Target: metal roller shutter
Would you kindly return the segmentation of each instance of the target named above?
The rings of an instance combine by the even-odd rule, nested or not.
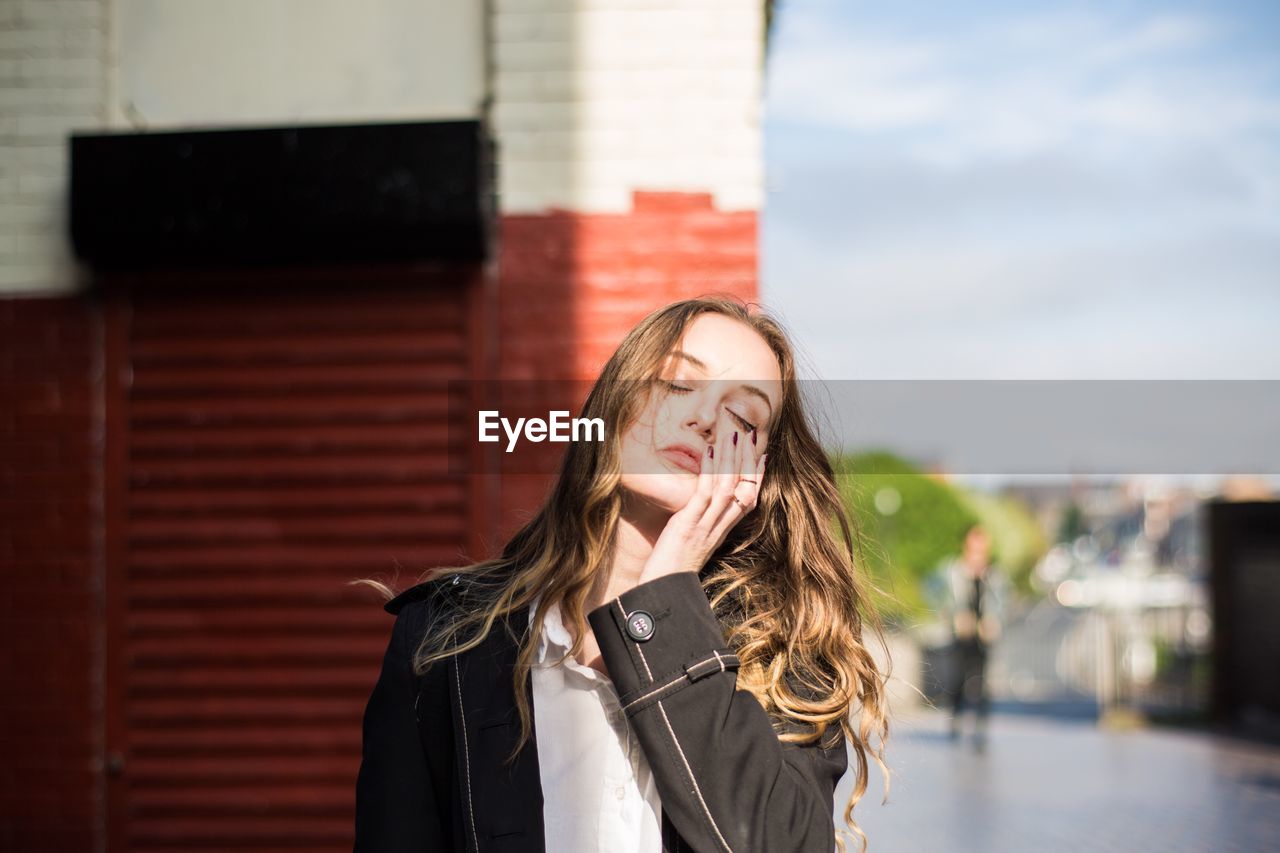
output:
[[[239,273],[193,282],[156,273],[115,282],[108,306],[106,696],[109,836],[111,850],[349,850],[362,713],[391,624],[370,590],[347,585],[352,578],[379,575],[403,587],[427,567],[458,563],[474,544],[475,479],[450,473],[447,380],[476,376],[479,269],[247,278]]]

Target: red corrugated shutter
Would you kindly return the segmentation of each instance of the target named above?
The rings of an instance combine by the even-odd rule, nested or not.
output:
[[[132,277],[116,284],[108,322],[108,509],[107,718],[109,835],[112,850],[350,850],[361,715],[389,634],[391,620],[370,590],[347,586],[352,578],[379,575],[403,587],[427,567],[456,564],[473,544],[474,479],[449,473],[448,380],[475,375],[479,269],[457,271],[275,276]]]

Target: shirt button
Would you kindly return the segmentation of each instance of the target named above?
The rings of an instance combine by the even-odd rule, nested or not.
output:
[[[624,787],[617,787],[615,790],[616,799],[620,801],[624,799],[625,795],[625,791]]]
[[[648,612],[641,610],[636,610],[627,619],[627,633],[634,640],[640,642],[647,641],[653,635],[655,627],[653,617]]]

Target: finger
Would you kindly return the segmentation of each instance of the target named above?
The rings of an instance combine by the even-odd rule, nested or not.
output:
[[[765,442],[761,441],[756,447],[756,452],[753,458],[750,477],[755,480],[755,486],[757,497],[763,487],[765,467],[765,460],[768,455]]]
[[[737,449],[735,439],[736,432],[730,427],[724,430],[718,437],[716,451],[716,487],[715,492],[717,496],[724,496],[730,494],[737,480]]]
[[[710,495],[711,488],[714,484],[714,477],[716,461],[715,458],[715,445],[712,443],[707,445],[702,454],[700,472],[698,486],[699,491],[705,491]]]
[[[739,438],[742,449],[741,458],[738,469],[742,480],[756,480],[755,473],[758,462],[758,452],[755,442],[756,431],[752,431]]]
[[[735,490],[739,481],[743,475],[743,469],[744,461],[750,454],[749,446],[750,440],[750,433],[745,430],[738,430],[736,434],[735,456],[734,469],[734,480]]]
[[[728,427],[718,431],[715,442],[712,492],[709,503],[699,525],[705,530],[709,530],[723,515],[727,504],[732,503],[732,487],[737,478],[733,464],[733,452],[735,448],[732,439],[733,429]]]
[[[713,497],[714,482],[714,458],[712,454],[715,446],[708,444],[702,453],[700,460],[700,469],[695,490],[685,508],[700,518]]]
[[[755,439],[758,432],[754,430],[750,432],[741,432],[735,451],[735,474],[732,478],[733,486],[730,496],[730,501],[721,517],[717,520],[716,535],[725,532],[756,507],[759,479],[756,475],[759,465]]]

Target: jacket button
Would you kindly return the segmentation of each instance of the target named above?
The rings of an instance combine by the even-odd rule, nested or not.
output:
[[[627,616],[627,634],[634,640],[640,642],[646,641],[652,637],[655,627],[653,617],[647,611],[638,610]]]

